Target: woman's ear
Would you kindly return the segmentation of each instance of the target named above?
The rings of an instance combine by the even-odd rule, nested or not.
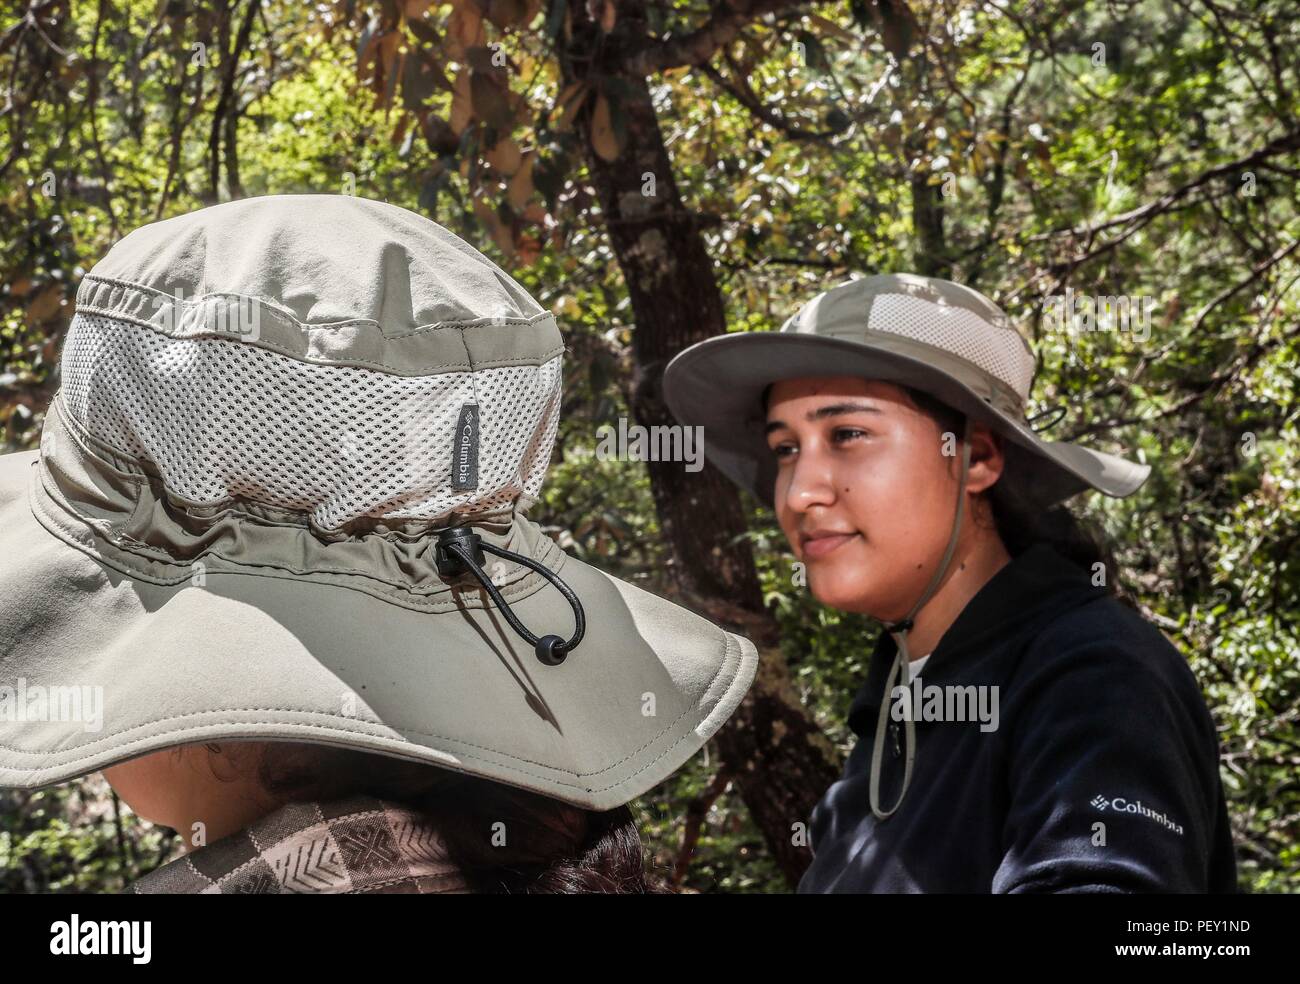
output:
[[[969,427],[969,438],[971,449],[969,470],[966,489],[970,493],[980,493],[992,487],[999,479],[1005,467],[1005,459],[1001,437],[990,429],[987,424],[971,421]]]

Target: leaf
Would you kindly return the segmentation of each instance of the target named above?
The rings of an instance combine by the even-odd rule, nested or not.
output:
[[[488,45],[481,45],[468,48],[466,52],[466,61],[477,71],[488,73],[497,73],[506,66],[494,64],[494,59],[497,49]]]
[[[536,151],[529,151],[524,154],[521,162],[510,181],[507,190],[507,199],[512,207],[519,209],[523,209],[531,198],[535,190],[532,178],[532,173],[537,157]]]
[[[622,148],[614,128],[610,100],[602,92],[598,97],[592,119],[591,128],[591,141],[593,149],[602,159],[611,162],[619,158]]]
[[[467,2],[456,6],[447,22],[446,50],[453,60],[461,61],[465,60],[465,52],[469,47],[485,45],[486,41],[481,12],[475,3]]]
[[[419,53],[408,51],[403,61],[402,82],[402,104],[409,109],[420,109],[439,85],[439,76],[442,72],[430,65]]]
[[[526,126],[531,124],[533,120],[533,109],[526,96],[522,93],[507,89],[507,97],[512,109],[514,124],[518,126]]]
[[[448,122],[431,112],[422,113],[420,119],[422,131],[427,145],[431,151],[439,156],[447,156],[455,154],[459,147],[459,138]]]
[[[406,143],[403,147],[404,140],[407,136],[413,113],[401,113],[391,136],[391,142],[395,147],[399,147],[399,157],[405,157],[409,153],[410,145]]]
[[[828,64],[824,48],[818,38],[809,31],[800,31],[797,36],[798,40],[804,45],[806,66],[821,71],[825,70]]]
[[[403,36],[397,31],[389,31],[380,39],[378,59],[379,73],[378,78],[383,77],[383,102],[386,107],[392,104],[395,96],[398,77],[401,73],[401,62],[405,60],[405,55],[398,52]]]
[[[426,20],[408,20],[407,25],[416,39],[428,45],[438,47],[444,43],[445,36]]]
[[[515,251],[513,231],[509,225],[501,219],[499,210],[483,199],[476,199],[473,206],[476,217],[488,231],[496,245],[508,256],[513,256]]]
[[[29,325],[35,325],[45,321],[58,312],[63,300],[63,289],[58,283],[46,285],[32,300],[26,309],[26,320]]]
[[[452,132],[459,137],[466,129],[474,117],[474,112],[470,74],[470,69],[464,68],[457,75],[448,121]]]
[[[837,106],[834,106],[826,115],[825,122],[828,129],[837,134],[847,130],[852,124],[852,119],[845,111]]]
[[[512,26],[523,25],[528,15],[528,4],[523,0],[487,0],[485,17],[498,28],[503,30]]]
[[[498,140],[486,154],[486,160],[492,167],[507,176],[514,175],[520,168],[522,157],[518,144],[512,139],[507,136]]]
[[[811,23],[821,29],[824,34],[832,35],[859,45],[863,40],[850,31],[833,22],[826,18],[811,13],[807,18]]]
[[[494,76],[486,73],[474,71],[470,76],[470,87],[474,114],[480,119],[499,130],[507,132],[513,127],[513,111],[505,88]]]
[[[563,190],[570,163],[561,152],[553,155],[539,156],[532,173],[533,180],[537,188],[551,205]]]
[[[552,113],[557,109],[561,110],[560,118],[555,125],[555,129],[559,131],[567,131],[571,129],[577,113],[590,90],[585,81],[577,81],[572,83],[562,92],[553,108]]]
[[[367,67],[374,56],[374,46],[379,35],[379,23],[378,18],[372,18],[362,31],[358,41],[357,52],[357,75],[364,75]]]

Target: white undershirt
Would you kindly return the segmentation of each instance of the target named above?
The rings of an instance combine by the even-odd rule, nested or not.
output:
[[[930,654],[911,661],[909,665],[909,678],[915,678],[920,672],[923,666],[930,658]]]

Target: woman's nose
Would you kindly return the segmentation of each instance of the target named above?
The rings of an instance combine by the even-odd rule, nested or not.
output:
[[[834,501],[835,493],[832,471],[824,457],[817,452],[807,453],[802,450],[790,471],[789,481],[783,496],[791,510],[802,512],[814,505],[827,505]]]

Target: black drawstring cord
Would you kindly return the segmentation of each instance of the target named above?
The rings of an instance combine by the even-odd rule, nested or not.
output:
[[[468,571],[481,583],[513,629],[534,647],[537,657],[544,665],[558,666],[579,644],[585,633],[585,614],[580,601],[572,589],[550,570],[532,559],[482,540],[479,535],[464,526],[441,531],[435,547],[435,565],[440,575],[445,577],[457,575]],[[575,617],[575,633],[567,642],[555,635],[534,636],[521,622],[483,569],[484,551],[516,562],[546,577],[570,603]]]
[[[1064,404],[1054,406],[1031,416],[1026,419],[1027,425],[1037,433],[1049,430],[1062,420],[1068,411],[1068,406]],[[1034,426],[1036,422],[1048,417],[1052,418],[1040,426]]]

